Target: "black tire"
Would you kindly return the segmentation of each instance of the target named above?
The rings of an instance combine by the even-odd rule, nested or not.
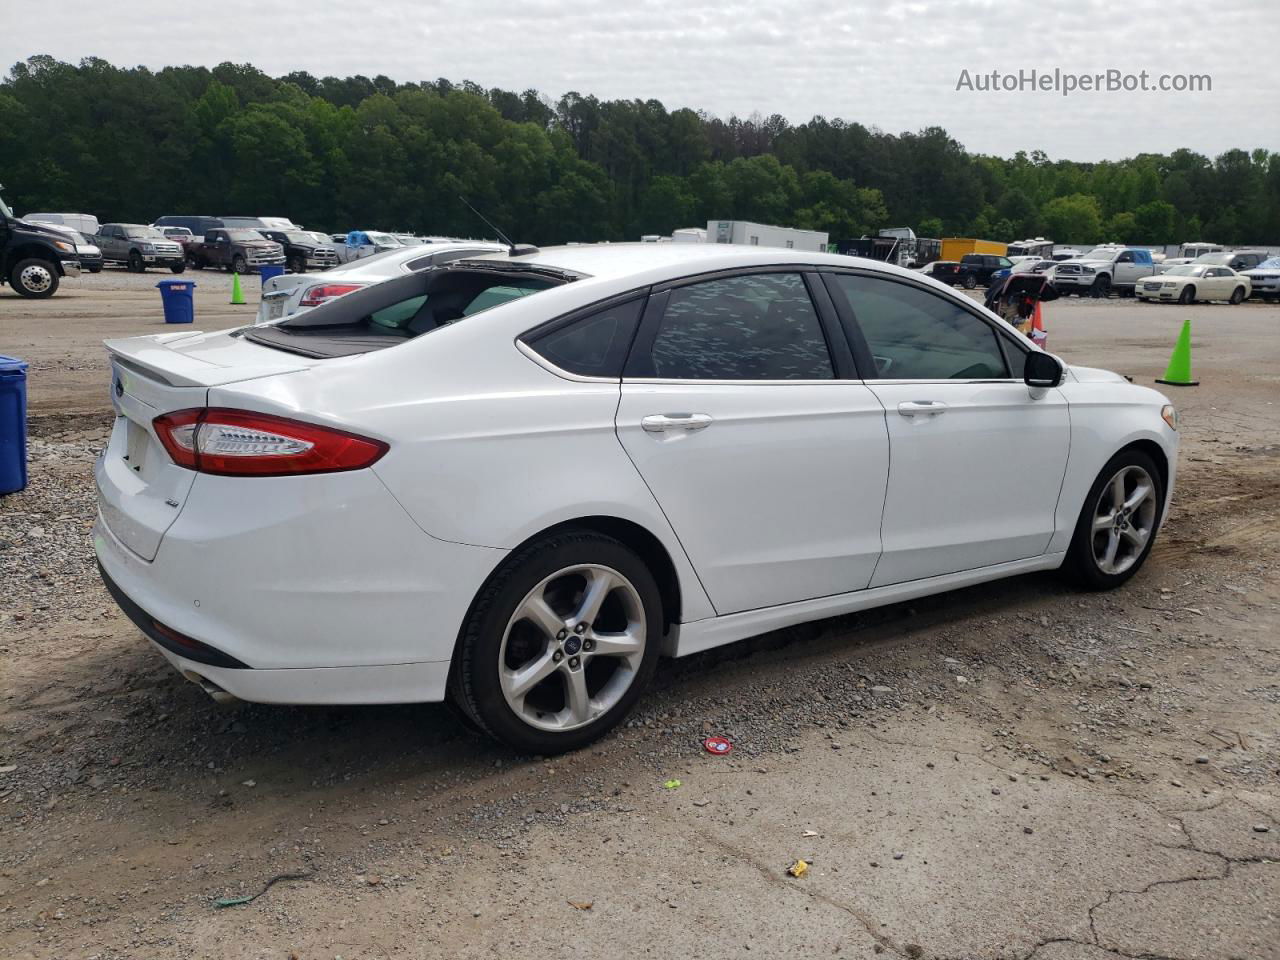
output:
[[[91,274],[97,274],[102,272],[103,267],[100,266],[96,267],[92,267],[88,269]]]
[[[973,290],[977,285],[977,281],[975,276],[971,274],[965,276],[962,282],[965,289]]]
[[[1085,498],[1063,567],[1082,585],[1092,590],[1107,590],[1120,586],[1137,573],[1145,562],[1156,539],[1163,519],[1164,491],[1160,473],[1149,455],[1135,448],[1129,448],[1114,455],[1102,469]],[[1093,521],[1104,490],[1116,475],[1125,467],[1138,467],[1145,471],[1151,480],[1155,498],[1155,510],[1150,535],[1141,551],[1129,567],[1118,573],[1110,573],[1103,570],[1095,559]]]
[[[1111,285],[1110,278],[1105,275],[1099,275],[1093,282],[1090,288],[1090,295],[1095,298],[1106,298],[1110,295]]]
[[[171,264],[169,268],[173,274],[180,274],[184,272],[186,268],[185,262],[179,262],[181,263]]]
[[[127,261],[127,268],[129,272],[136,273],[145,273],[146,267],[139,252],[135,250],[129,253]]]
[[[578,749],[603,736],[628,714],[652,678],[657,662],[664,625],[662,599],[652,573],[635,553],[619,541],[594,532],[569,530],[535,541],[509,558],[493,575],[476,598],[462,631],[450,681],[450,698],[484,732],[523,753],[550,755]],[[629,686],[609,709],[583,726],[563,732],[544,731],[524,720],[506,700],[499,678],[499,658],[508,624],[531,590],[558,571],[580,564],[599,564],[610,568],[628,580],[640,599],[645,618],[645,646],[640,664]],[[562,674],[555,672],[544,683],[555,681]]]
[[[1234,289],[1228,302],[1232,305],[1237,305],[1245,300],[1245,290],[1243,286],[1239,286]]]
[[[295,256],[288,259],[287,266],[289,271],[296,274],[302,274],[306,272],[306,258],[302,256]]]
[[[1181,292],[1178,298],[1178,303],[1184,305],[1189,305],[1195,302],[1195,289],[1194,285],[1187,285]]]
[[[186,262],[188,267],[195,270],[203,270],[203,264],[196,256],[189,254],[186,257]]]
[[[57,266],[51,262],[40,258],[27,258],[17,262],[10,271],[9,283],[19,295],[29,299],[43,299],[51,297],[57,291],[60,281],[60,277]]]
[[[241,255],[234,255],[230,268],[231,272],[239,274],[243,274],[247,273],[247,264],[245,258]]]

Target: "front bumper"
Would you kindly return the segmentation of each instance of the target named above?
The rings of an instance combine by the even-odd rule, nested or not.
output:
[[[276,255],[266,255],[248,254],[245,258],[247,266],[256,267],[266,265],[283,265],[287,262],[284,254]]]
[[[81,266],[79,260],[63,260],[60,264],[63,277],[70,278],[77,278],[81,276]]]
[[[288,478],[235,478],[198,475],[185,504],[161,541],[153,562],[145,560],[117,538],[100,513],[94,529],[94,546],[101,569],[120,606],[188,679],[205,678],[240,699],[277,703],[380,703],[442,700],[455,642],[472,600],[505,551],[443,542],[423,534],[370,471]],[[99,484],[111,480],[99,471]]]

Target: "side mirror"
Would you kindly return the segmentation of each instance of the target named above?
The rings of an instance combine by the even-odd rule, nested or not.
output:
[[[1063,376],[1063,365],[1054,355],[1039,351],[1033,351],[1027,354],[1024,370],[1024,381],[1029,387],[1042,389],[1056,387],[1061,384]]]

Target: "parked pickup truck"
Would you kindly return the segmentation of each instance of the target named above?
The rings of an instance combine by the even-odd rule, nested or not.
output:
[[[103,224],[94,238],[95,245],[100,248],[104,262],[126,266],[130,272],[141,273],[151,266],[166,266],[174,273],[182,273],[185,268],[181,245],[166,238],[158,229],[146,225],[123,223]]]
[[[1112,290],[1125,294],[1133,294],[1137,282],[1161,272],[1148,248],[1107,246],[1096,248],[1080,258],[1060,262],[1054,269],[1051,280],[1061,295],[1072,293],[1106,298]]]
[[[305,273],[307,269],[326,270],[339,264],[339,255],[327,236],[299,229],[284,230],[260,229],[259,232],[268,239],[281,245],[285,253],[287,269],[293,273]]]
[[[61,277],[80,277],[80,265],[76,256],[76,244],[64,234],[48,226],[17,219],[0,196],[0,284],[9,283],[18,294],[24,297],[37,299],[50,297],[57,290]]]
[[[285,261],[284,251],[280,244],[267,239],[258,230],[234,228],[217,228],[206,231],[202,241],[188,244],[186,248],[186,260],[195,270],[210,267],[226,269],[236,273],[245,273],[265,265],[283,265]]]
[[[1011,269],[1012,261],[1007,257],[999,255],[974,253],[963,255],[955,274],[946,281],[954,285],[959,284],[968,289],[988,285],[994,273],[1000,270]]]

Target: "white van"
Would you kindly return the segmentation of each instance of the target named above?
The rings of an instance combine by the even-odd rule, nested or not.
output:
[[[98,218],[90,214],[67,213],[30,213],[21,219],[28,221],[68,227],[84,235],[91,236],[97,234],[100,226]]]

